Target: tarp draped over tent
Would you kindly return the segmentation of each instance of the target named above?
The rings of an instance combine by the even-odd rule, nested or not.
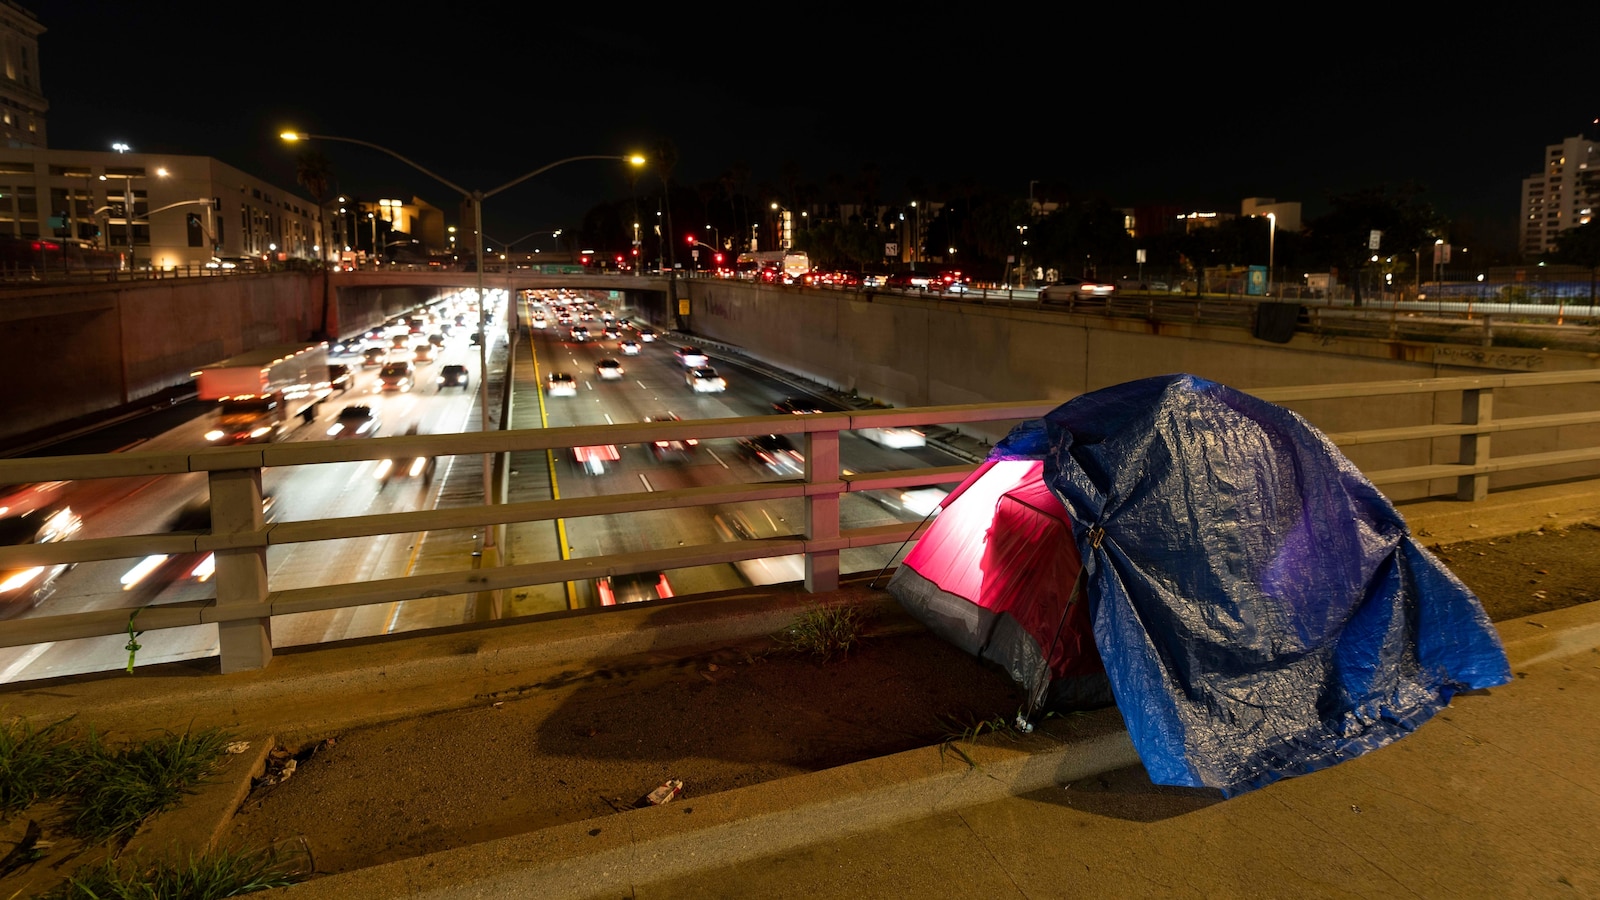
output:
[[[1080,692],[1058,688],[1083,675],[1062,670],[1061,638],[1040,625],[1051,616],[1026,614],[1027,597],[999,608],[983,590],[947,590],[928,577],[962,543],[989,544],[1016,519],[992,510],[981,528],[944,516],[1005,460],[1038,460],[1043,482],[1060,504],[1082,564],[1090,629],[1111,688],[1145,768],[1156,783],[1216,787],[1228,795],[1317,770],[1388,744],[1421,725],[1460,691],[1502,685],[1511,677],[1504,653],[1478,599],[1412,537],[1398,512],[1321,433],[1292,411],[1192,375],[1170,375],[1136,381],[1080,396],[1039,419],[1018,426],[947,505],[889,586],[911,613],[945,634],[953,617],[932,615],[932,597],[949,607],[956,597],[986,609],[979,653],[1003,663],[1030,692],[1038,658],[1051,657],[1049,697],[1058,704]],[[1002,581],[1022,582],[1017,563],[998,557]],[[1065,609],[1058,574],[1051,589],[1054,610]],[[1021,634],[1024,662],[1008,664]]]

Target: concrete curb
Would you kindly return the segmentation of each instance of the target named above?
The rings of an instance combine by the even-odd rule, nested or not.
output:
[[[311,881],[286,889],[283,896],[351,900],[408,896],[438,898],[533,896],[547,898],[626,894],[637,885],[746,861],[831,838],[891,826],[942,812],[1051,788],[1140,762],[1114,709],[1055,722],[1057,734],[1035,734],[1021,746],[1002,743],[962,744],[975,766],[934,746],[703,797],[687,796],[664,807],[640,809]]]

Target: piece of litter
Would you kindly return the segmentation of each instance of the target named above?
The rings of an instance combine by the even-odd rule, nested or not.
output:
[[[1534,621],[1529,621],[1528,624],[1537,627],[1542,628],[1546,628],[1547,626],[1541,623]]]
[[[651,805],[658,806],[666,804],[680,795],[683,789],[683,782],[678,779],[669,779],[643,797],[636,806],[642,806]]]
[[[1469,524],[1468,527],[1471,528],[1477,528],[1480,527],[1476,524]]]
[[[1361,809],[1358,805],[1352,804],[1350,808],[1352,812],[1359,814],[1363,811]]]
[[[250,747],[250,743],[246,741],[236,741],[228,744],[224,750],[229,754],[241,754],[247,751]]]
[[[503,707],[503,701],[497,701],[492,704],[492,707],[497,709]]]

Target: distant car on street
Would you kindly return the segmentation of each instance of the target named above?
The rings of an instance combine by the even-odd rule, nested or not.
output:
[[[1089,298],[1103,298],[1116,293],[1117,287],[1114,283],[1082,278],[1065,277],[1041,288],[1038,295],[1041,302],[1069,302]]]
[[[641,346],[638,342],[631,340],[625,340],[620,342],[619,347],[624,356],[636,356],[641,354]]]
[[[457,387],[465,390],[468,386],[470,374],[466,366],[459,364],[450,364],[442,367],[437,377],[437,389],[441,391],[448,387]]]
[[[785,475],[794,475],[803,474],[805,461],[804,456],[786,435],[767,434],[738,439],[738,444],[741,450],[751,461],[763,466],[776,474]]]
[[[695,346],[686,345],[678,348],[674,353],[675,358],[686,368],[702,367],[708,365],[709,360],[705,351]]]
[[[624,374],[624,369],[618,360],[608,358],[600,360],[596,365],[597,374],[601,380],[621,380]]]
[[[576,383],[572,375],[558,372],[549,374],[547,392],[549,396],[576,396]]]
[[[722,392],[726,391],[726,382],[713,367],[701,366],[689,370],[686,374],[686,383],[697,393]]]
[[[338,439],[355,438],[368,438],[377,434],[381,426],[381,420],[376,410],[370,406],[363,404],[352,404],[343,408],[327,433],[331,437]]]

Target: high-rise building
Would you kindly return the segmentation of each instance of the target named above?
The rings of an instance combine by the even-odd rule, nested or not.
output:
[[[43,149],[47,147],[46,117],[48,105],[42,91],[39,68],[38,38],[45,30],[32,13],[10,0],[0,0],[0,138],[8,148]]]
[[[1522,213],[1519,231],[1519,249],[1524,259],[1534,259],[1556,247],[1559,232],[1590,222],[1600,208],[1600,145],[1588,137],[1576,136],[1547,147],[1542,171],[1522,180]]]

